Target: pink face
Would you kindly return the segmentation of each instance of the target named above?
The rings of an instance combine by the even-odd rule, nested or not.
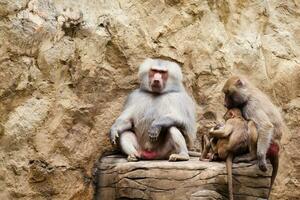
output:
[[[168,74],[167,70],[164,70],[152,68],[149,72],[149,80],[150,86],[153,92],[158,93],[160,93],[164,88],[166,84],[166,82],[168,78]]]

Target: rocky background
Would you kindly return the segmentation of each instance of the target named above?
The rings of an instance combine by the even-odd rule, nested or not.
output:
[[[164,58],[178,62],[183,68],[185,86],[197,103],[199,136],[206,130],[205,124],[221,118],[225,110],[222,103],[223,96],[220,91],[226,78],[235,73],[244,74],[271,97],[274,103],[280,107],[290,131],[284,135],[280,171],[272,195],[273,199],[299,199],[300,193],[300,138],[300,1],[296,0],[235,0],[231,1],[219,0],[117,0],[0,0],[0,199],[93,199],[93,184],[96,162],[104,151],[111,149],[108,138],[108,131],[115,118],[119,115],[127,94],[133,89],[138,87],[137,76],[137,68],[144,58],[151,57]]]

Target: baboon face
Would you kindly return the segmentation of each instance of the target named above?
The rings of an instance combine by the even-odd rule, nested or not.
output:
[[[225,95],[224,102],[224,106],[229,109],[234,108],[241,108],[247,101],[247,96],[245,92],[246,91],[246,87],[245,82],[238,77],[236,76],[229,78],[226,82],[222,90]]]
[[[181,91],[183,87],[182,82],[182,73],[179,65],[173,62],[159,59],[146,59],[143,64],[139,68],[139,72],[138,74],[140,82],[140,86],[141,90],[149,92],[158,95],[170,92],[177,92]]]
[[[227,120],[232,118],[241,117],[242,115],[241,111],[239,111],[241,110],[237,108],[234,108],[230,109],[225,113],[223,117],[226,122]]]
[[[154,67],[152,67],[149,72],[149,84],[152,91],[152,92],[157,93],[161,93],[161,92],[165,87],[168,77],[168,73],[167,69],[158,69]]]

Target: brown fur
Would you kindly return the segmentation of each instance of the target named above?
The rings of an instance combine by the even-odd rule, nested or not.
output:
[[[263,171],[267,171],[266,163],[267,153],[271,150],[270,146],[276,146],[278,150],[272,152],[269,157],[273,167],[270,192],[277,174],[279,155],[280,140],[282,136],[285,125],[278,109],[277,108],[264,93],[244,78],[237,76],[233,76],[227,80],[223,88],[223,91],[225,95],[225,107],[230,108],[237,107],[241,109],[244,117],[248,120],[253,121],[256,127],[258,132],[257,147],[257,154],[258,164],[259,168]],[[240,161],[251,160],[255,158],[252,154],[240,159]]]
[[[224,117],[226,122],[224,127],[219,128],[211,130],[209,134],[210,139],[205,135],[206,146],[200,159],[201,160],[206,160],[209,149],[212,148],[213,153],[209,160],[220,159],[227,162],[226,163],[228,178],[228,185],[229,199],[232,200],[233,198],[232,173],[232,160],[234,156],[247,151],[249,146],[250,152],[255,151],[255,146],[252,142],[255,138],[257,136],[256,129],[250,124],[243,118],[240,110],[236,108],[227,111]],[[256,144],[256,140],[254,143]]]

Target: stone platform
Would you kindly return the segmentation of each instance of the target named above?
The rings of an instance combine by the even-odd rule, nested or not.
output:
[[[128,162],[124,156],[118,155],[110,155],[102,158],[98,166],[98,181],[96,191],[96,200],[130,199],[159,200],[192,200],[227,199],[227,182],[226,167],[224,162],[207,162],[199,161],[198,158],[192,157],[189,161],[179,162],[157,161],[150,161]],[[233,164],[233,182],[235,200],[248,200],[265,199],[267,196],[272,168],[268,163],[268,171],[265,173],[260,171],[255,164],[245,163],[238,164]]]

